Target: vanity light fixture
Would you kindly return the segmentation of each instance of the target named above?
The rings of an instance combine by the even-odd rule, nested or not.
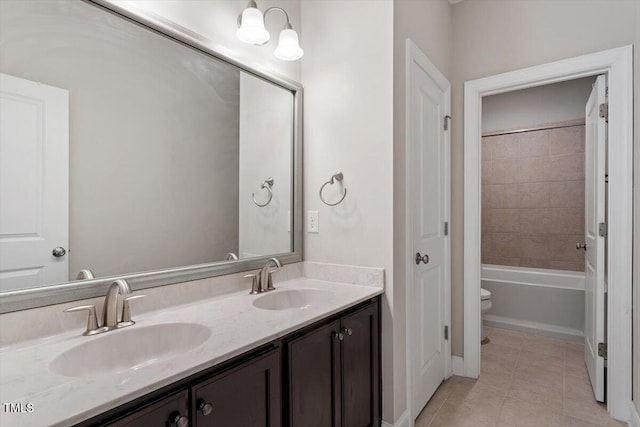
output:
[[[279,7],[271,7],[265,10],[264,14],[258,9],[255,0],[250,0],[246,8],[238,18],[238,29],[236,33],[239,40],[249,44],[262,45],[266,44],[270,38],[270,34],[265,28],[264,24],[266,16],[271,10],[277,10],[285,14],[286,19],[286,23],[282,31],[280,32],[278,45],[273,54],[279,59],[289,61],[293,61],[301,58],[304,53],[299,44],[298,34],[292,28],[289,17],[286,11]]]

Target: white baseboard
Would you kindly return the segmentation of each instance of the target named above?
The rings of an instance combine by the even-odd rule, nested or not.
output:
[[[462,357],[453,355],[452,357],[451,355],[451,363],[453,374],[459,376],[463,376],[464,368],[464,360]]]
[[[384,427],[412,427],[411,422],[409,415],[409,411],[405,410],[403,413],[394,424],[391,424],[384,421],[381,422],[381,426]]]
[[[629,427],[640,427],[640,415],[633,401],[631,402],[630,403],[630,408],[629,412],[630,414],[630,418],[628,422]]]
[[[579,342],[584,342],[584,336],[583,331],[575,329],[542,323],[522,320],[488,314],[483,315],[485,326],[509,329],[532,334]]]

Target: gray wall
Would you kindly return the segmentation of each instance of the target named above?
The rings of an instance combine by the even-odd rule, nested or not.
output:
[[[578,119],[585,119],[585,106],[595,79],[594,77],[583,78],[490,96],[482,98],[482,133],[503,130],[512,130],[532,127],[545,124],[563,122]]]
[[[226,251],[238,251],[238,150],[239,72],[233,67],[214,61],[79,1],[36,2],[28,1],[1,1],[0,6],[0,70],[5,73],[67,89],[70,93],[70,273],[73,278],[81,268],[90,268],[98,276],[221,260]]]

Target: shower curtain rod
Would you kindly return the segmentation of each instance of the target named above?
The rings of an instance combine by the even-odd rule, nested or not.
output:
[[[503,135],[535,131],[553,129],[581,126],[585,125],[584,119],[578,119],[576,120],[567,121],[563,122],[553,123],[544,124],[532,127],[508,130],[502,130],[482,133],[482,137],[496,136]]]

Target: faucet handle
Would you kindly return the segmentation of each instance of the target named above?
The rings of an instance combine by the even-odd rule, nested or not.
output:
[[[106,328],[102,327],[99,327],[97,319],[96,310],[95,305],[85,305],[68,308],[63,311],[67,313],[82,311],[86,311],[85,310],[89,312],[86,330],[83,334],[84,336],[97,334],[106,331]]]
[[[127,297],[123,299],[122,318],[121,322],[118,323],[118,327],[124,327],[133,325],[135,322],[131,320],[131,312],[130,308],[129,301],[146,297],[146,294],[137,294],[139,295],[134,295]]]
[[[250,294],[256,294],[260,293],[260,291],[258,281],[258,274],[254,273],[250,273],[242,277],[247,278],[251,278],[252,280],[252,284]]]

